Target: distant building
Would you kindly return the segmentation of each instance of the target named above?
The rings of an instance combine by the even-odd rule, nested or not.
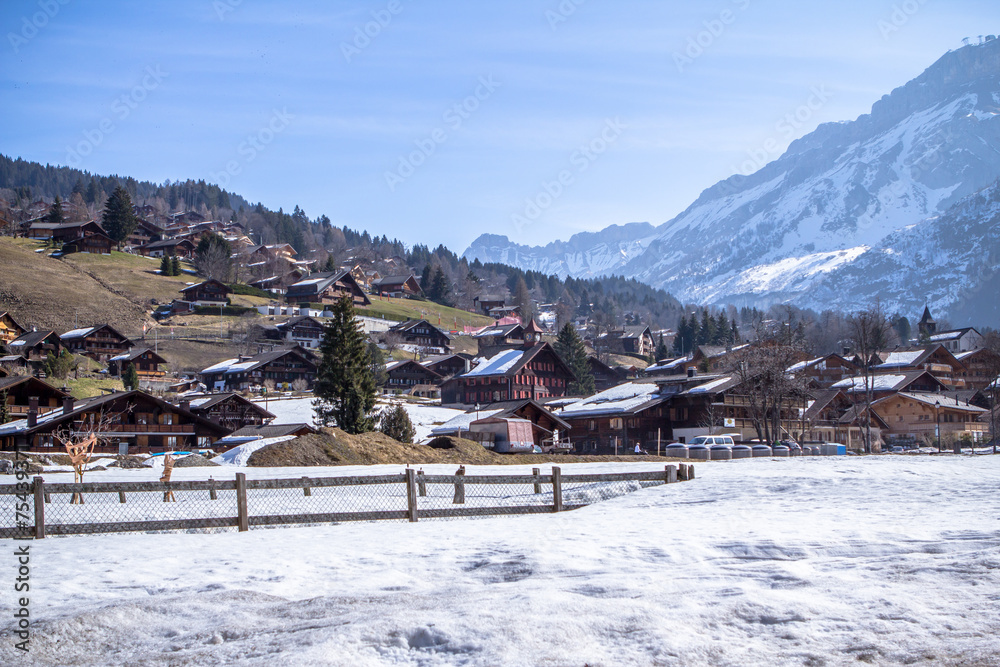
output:
[[[134,367],[140,380],[160,378],[166,375],[165,371],[160,369],[160,365],[168,363],[165,359],[148,347],[136,347],[123,354],[108,359],[108,370],[111,375],[122,376],[130,365]]]
[[[93,431],[100,440],[94,452],[121,454],[160,452],[210,446],[217,440],[231,432],[224,427],[142,391],[126,391],[76,401],[71,397],[64,398],[62,408],[39,414],[29,408],[26,418],[0,426],[0,448],[7,451],[17,448],[41,452],[65,452],[55,435],[66,430],[81,434]]]
[[[360,306],[370,305],[371,302],[349,270],[344,269],[336,272],[316,273],[289,286],[284,297],[288,303],[314,303],[331,304],[335,303],[344,296],[350,296],[354,304]]]
[[[433,348],[447,352],[451,351],[451,337],[424,319],[420,320],[408,320],[393,326],[386,332],[386,337],[394,337],[398,343],[412,345],[424,348]]]
[[[229,392],[198,397],[190,397],[180,402],[180,407],[188,409],[193,413],[203,417],[234,431],[249,426],[260,426],[268,424],[275,419],[275,415],[266,410],[258,404],[250,401],[236,393]]]
[[[201,371],[199,377],[206,387],[214,391],[245,391],[252,387],[263,386],[266,381],[271,380],[277,387],[290,388],[298,380],[304,381],[307,389],[312,389],[317,371],[317,363],[313,355],[303,348],[296,347],[267,352],[250,357],[240,357],[220,362]]]
[[[422,295],[422,290],[416,278],[412,274],[404,275],[388,276],[372,280],[371,285],[374,292],[380,296],[401,297],[413,297]]]
[[[125,353],[134,346],[133,342],[106,323],[98,326],[76,329],[67,332],[60,335],[61,342],[71,353],[86,356],[103,363],[112,357]]]
[[[183,295],[183,301],[202,307],[223,307],[229,304],[229,296],[233,290],[218,280],[211,278],[207,280],[180,290]]]

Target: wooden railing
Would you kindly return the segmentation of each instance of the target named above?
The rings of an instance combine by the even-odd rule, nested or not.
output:
[[[555,466],[548,475],[535,468],[530,475],[466,475],[464,465],[453,475],[427,475],[411,468],[400,474],[314,478],[249,480],[240,472],[232,480],[71,483],[46,483],[40,476],[27,483],[0,485],[0,511],[6,519],[0,527],[0,538],[40,539],[52,535],[237,528],[241,532],[257,526],[334,523],[353,521],[403,520],[552,513],[571,510],[647,487],[695,479],[693,464],[668,465],[661,471],[565,475]],[[201,512],[193,516],[178,516],[186,512]]]

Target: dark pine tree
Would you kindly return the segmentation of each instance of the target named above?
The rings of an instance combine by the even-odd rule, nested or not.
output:
[[[180,276],[182,272],[181,271],[180,261],[177,255],[171,256],[170,267],[170,275],[175,276]]]
[[[171,260],[170,256],[165,254],[162,258],[159,270],[160,270],[161,275],[168,276],[173,275],[172,270]]]
[[[109,237],[116,242],[119,250],[123,242],[132,234],[138,223],[138,218],[134,215],[131,198],[127,190],[119,185],[115,189],[105,204],[102,220],[102,225]]]
[[[314,389],[316,399],[313,403],[318,422],[325,426],[334,424],[351,435],[372,430],[373,420],[370,415],[375,403],[376,385],[364,336],[354,315],[354,307],[350,297],[345,297],[334,303],[332,315],[324,329],[323,341],[319,349],[321,358]]]
[[[662,332],[659,337],[659,341],[655,351],[655,357],[657,361],[665,359],[669,357],[669,351],[664,341]]]
[[[52,207],[43,219],[45,223],[61,224],[66,221],[62,208],[62,201],[60,197],[56,196]]]
[[[412,443],[416,433],[415,429],[405,409],[402,404],[395,404],[394,406],[386,408],[380,413],[378,430],[384,434],[400,442],[407,443]]]
[[[568,387],[568,392],[573,395],[588,396],[594,394],[596,390],[594,377],[592,373],[584,345],[572,323],[567,323],[560,331],[553,347],[556,352],[573,373],[576,378]]]
[[[122,381],[126,390],[137,390],[139,387],[139,377],[134,365],[130,363],[126,368],[122,376]]]

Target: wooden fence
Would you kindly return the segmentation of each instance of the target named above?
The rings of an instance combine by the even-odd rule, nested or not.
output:
[[[548,475],[535,468],[531,475],[466,475],[464,465],[454,475],[428,475],[413,469],[390,475],[248,480],[243,472],[231,480],[70,483],[47,483],[39,476],[30,483],[0,485],[0,510],[5,518],[0,533],[2,538],[41,539],[49,535],[65,535],[182,530],[237,529],[245,532],[252,527],[388,520],[415,521],[430,519],[565,512],[646,487],[694,479],[693,464],[667,465],[663,471],[565,475],[555,466]]]

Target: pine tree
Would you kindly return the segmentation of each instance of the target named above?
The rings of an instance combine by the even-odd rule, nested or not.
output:
[[[132,234],[138,223],[138,218],[134,215],[132,201],[126,189],[119,185],[115,189],[105,204],[102,220],[102,224],[107,234],[117,243],[119,251],[123,242]]]
[[[375,403],[376,385],[364,336],[354,315],[354,307],[350,297],[345,296],[333,306],[332,315],[325,328],[320,350],[321,359],[313,392],[317,398],[313,403],[317,421],[324,426],[334,423],[345,432],[356,434],[371,430],[373,421],[370,415]]]
[[[430,288],[430,296],[431,300],[442,305],[451,305],[448,296],[451,289],[449,282],[441,267],[439,265],[432,274]]]
[[[122,381],[126,390],[135,390],[139,388],[139,378],[136,370],[134,364],[130,363],[126,368],[122,376]]]
[[[685,341],[685,336],[687,329],[687,318],[682,314],[679,321],[676,334],[673,345],[673,351],[675,355],[680,356],[686,354]]]
[[[517,281],[515,290],[514,301],[514,305],[519,306],[521,321],[525,323],[529,322],[533,314],[533,307],[531,295],[523,276],[520,276]]]
[[[375,342],[369,341],[367,347],[367,351],[370,367],[377,386],[382,386],[386,384],[388,378],[384,358],[384,353]]]
[[[162,258],[159,270],[160,270],[161,275],[168,276],[173,275],[172,270],[171,260],[170,256],[165,254]]]
[[[415,429],[404,407],[400,404],[395,404],[393,407],[387,408],[380,413],[378,430],[384,434],[400,442],[407,443],[412,443],[416,433]]]
[[[171,257],[170,266],[170,275],[175,276],[179,276],[182,274],[179,257],[175,255]]]
[[[61,224],[66,221],[62,208],[62,201],[60,197],[56,196],[52,207],[43,219],[45,223]]]
[[[583,342],[577,333],[575,328],[571,323],[567,323],[560,331],[553,347],[556,352],[573,373],[576,378],[568,387],[568,394],[587,396],[594,394],[596,390],[594,377],[592,373]]]
[[[669,357],[669,352],[665,344],[662,332],[659,337],[659,341],[654,354],[656,362],[657,361],[665,359]]]
[[[425,295],[429,294],[431,287],[431,267],[429,263],[424,266],[419,283],[421,289]]]
[[[88,184],[85,195],[85,201],[89,204],[96,204],[100,195],[96,180],[92,178]]]

